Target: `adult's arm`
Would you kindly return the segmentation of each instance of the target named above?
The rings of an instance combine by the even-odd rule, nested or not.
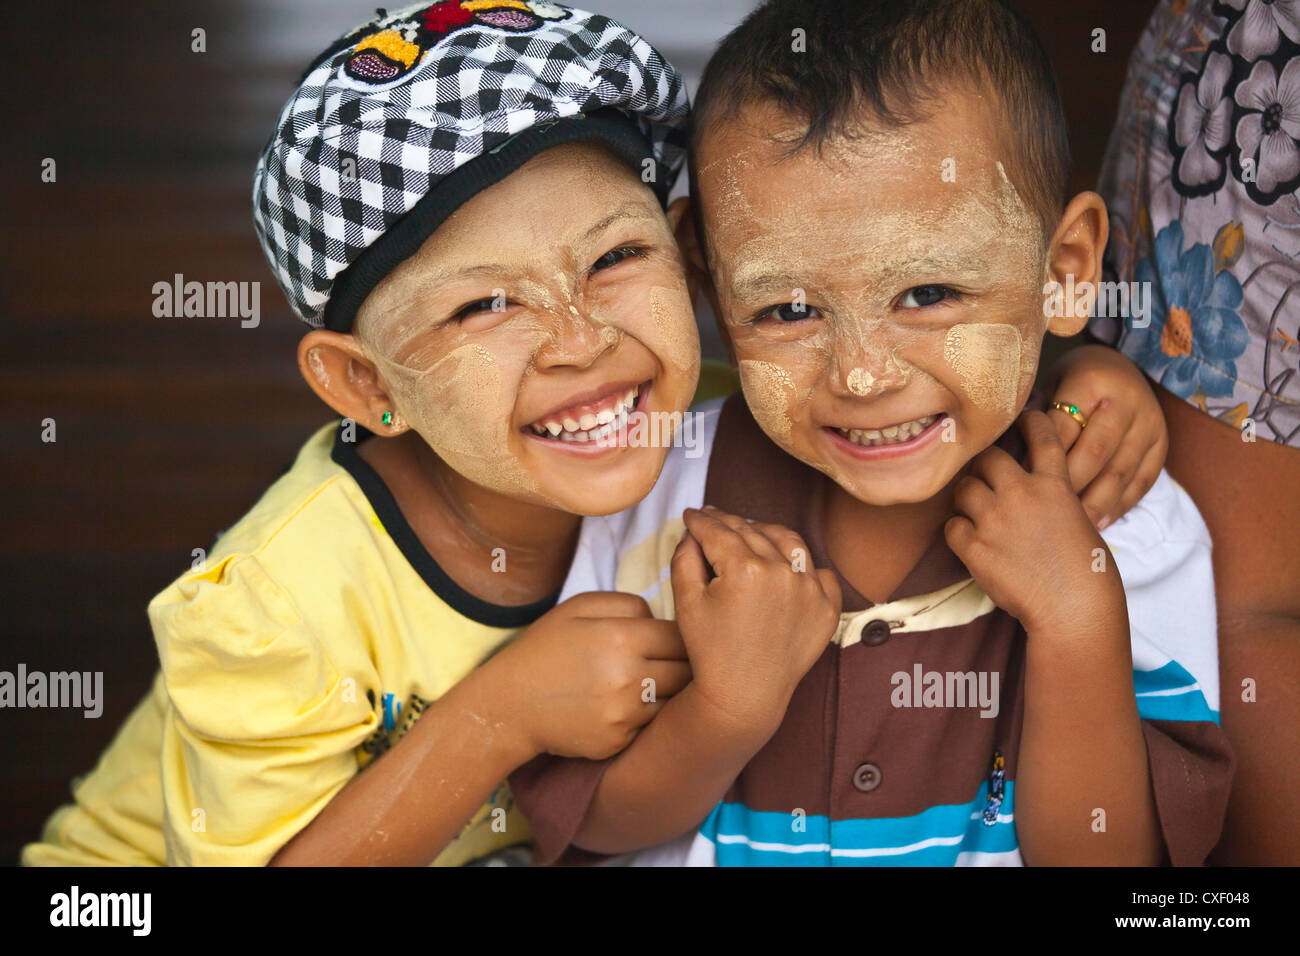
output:
[[[1157,389],[1170,432],[1169,472],[1194,499],[1212,536],[1218,618],[1223,727],[1235,752],[1237,764],[1223,835],[1210,860],[1223,865],[1300,864],[1300,816],[1294,804],[1300,789],[1300,490],[1300,450],[1264,440],[1244,441],[1242,432],[1207,415],[1162,388]]]

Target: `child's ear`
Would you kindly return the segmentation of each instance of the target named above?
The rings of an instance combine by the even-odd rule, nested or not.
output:
[[[729,364],[735,370],[737,366],[730,335],[722,318],[717,292],[708,269],[690,199],[686,197],[680,197],[672,203],[668,211],[668,217],[686,264],[689,286],[693,300],[697,293],[702,291],[712,311],[719,333],[728,355]]]
[[[389,395],[385,392],[374,365],[365,355],[354,335],[318,329],[305,334],[298,345],[298,363],[301,374],[318,397],[342,416],[355,421],[378,435],[396,436],[409,428],[398,415]],[[387,425],[382,421],[385,412],[391,413]]]
[[[1063,297],[1061,309],[1044,309],[1049,316],[1048,331],[1059,336],[1068,337],[1080,332],[1086,323],[1102,274],[1102,259],[1108,236],[1108,217],[1104,200],[1095,192],[1086,191],[1078,194],[1067,205],[1049,245],[1047,279],[1074,294]]]

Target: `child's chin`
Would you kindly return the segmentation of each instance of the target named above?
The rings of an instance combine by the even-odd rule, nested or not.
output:
[[[555,506],[569,513],[589,517],[598,517],[616,513],[636,505],[651,492],[662,463],[661,459],[652,468],[647,461],[639,463],[642,467],[622,469],[611,475],[602,475],[599,479],[572,483],[549,482],[551,492],[549,497]]]
[[[911,474],[904,476],[893,477],[887,480],[861,478],[857,476],[836,476],[837,484],[848,494],[862,503],[879,507],[921,503],[935,497],[954,476],[933,472],[924,474]]]

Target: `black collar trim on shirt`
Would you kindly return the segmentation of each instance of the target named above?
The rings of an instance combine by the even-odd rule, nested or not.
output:
[[[376,471],[358,454],[357,447],[374,434],[357,423],[355,442],[343,441],[341,424],[336,430],[331,455],[332,460],[346,470],[362,490],[386,531],[411,566],[440,599],[462,616],[489,627],[516,628],[531,624],[558,603],[559,590],[530,605],[498,605],[484,600],[468,592],[448,576],[423,545],[401,512],[392,494]]]

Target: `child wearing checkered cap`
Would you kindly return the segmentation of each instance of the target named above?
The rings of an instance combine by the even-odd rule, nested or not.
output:
[[[600,758],[616,753],[690,677],[676,629],[629,595],[586,595],[555,607],[583,515],[615,512],[646,496],[660,472],[667,445],[630,440],[639,420],[682,414],[697,386],[699,351],[690,290],[673,234],[683,206],[663,207],[682,158],[687,102],[681,79],[645,41],[611,19],[537,0],[429,3],[381,17],[339,40],[306,71],[258,162],[254,194],[257,235],[296,313],[311,326],[297,352],[304,378],[341,419],[319,430],[255,507],[221,537],[204,566],[183,574],[149,604],[163,672],[94,771],[23,856],[26,863],[312,864],[466,864],[530,839],[504,781],[513,769],[541,752]]]

